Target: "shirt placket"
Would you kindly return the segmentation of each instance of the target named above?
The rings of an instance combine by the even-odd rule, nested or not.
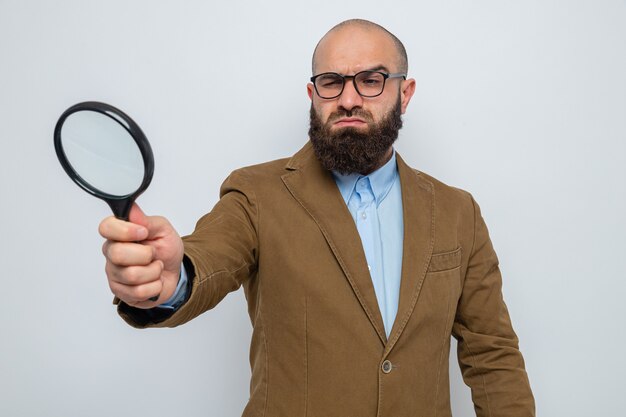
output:
[[[384,281],[382,271],[382,261],[380,251],[380,236],[378,224],[378,217],[376,203],[368,178],[365,177],[358,180],[356,184],[355,191],[360,200],[356,213],[356,223],[357,229],[361,238],[372,282],[383,318],[385,317],[386,306]],[[389,324],[385,322],[385,328]]]

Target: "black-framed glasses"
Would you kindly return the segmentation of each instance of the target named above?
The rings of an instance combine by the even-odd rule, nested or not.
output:
[[[314,84],[315,89],[319,97],[325,99],[332,99],[340,96],[344,89],[346,79],[352,79],[355,90],[363,97],[371,98],[378,96],[383,92],[386,80],[392,78],[401,78],[406,79],[406,74],[400,73],[386,73],[378,71],[368,71],[359,72],[353,75],[342,75],[337,73],[331,72],[322,73],[311,77],[310,81]]]

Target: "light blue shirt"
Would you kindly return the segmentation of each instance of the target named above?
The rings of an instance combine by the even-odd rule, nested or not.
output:
[[[387,336],[390,334],[398,309],[403,250],[403,214],[400,182],[394,149],[391,159],[382,167],[366,176],[358,174],[342,175],[333,171],[333,176],[355,222],[361,240]]]
[[[355,174],[343,175],[333,171],[334,179],[355,222],[361,240],[387,336],[389,337],[398,309],[403,251],[403,212],[400,182],[394,149],[391,159],[382,167],[366,176]],[[185,298],[188,278],[184,266],[181,266],[181,276],[174,295],[159,307],[171,309],[177,308]]]

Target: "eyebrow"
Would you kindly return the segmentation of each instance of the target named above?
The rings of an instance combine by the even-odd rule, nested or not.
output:
[[[385,66],[381,64],[368,68],[367,68],[357,72],[368,71],[382,71],[387,73],[391,73],[391,71]],[[338,74],[346,76],[346,74],[336,73]],[[316,75],[319,75],[323,73],[320,73]],[[333,72],[335,71],[331,71],[329,72]]]
[[[356,72],[369,71],[382,71],[387,73],[391,73],[391,72],[388,68],[381,64],[377,65],[373,67],[367,68]],[[340,75],[344,75],[345,76],[347,74],[343,74],[339,73]]]
[[[377,65],[377,66],[367,69],[364,70],[367,71],[384,71],[388,73],[390,72],[388,68],[383,65]]]

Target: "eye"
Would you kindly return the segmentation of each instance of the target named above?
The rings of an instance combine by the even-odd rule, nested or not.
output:
[[[361,81],[364,82],[362,83],[369,85],[376,85],[380,83],[381,82],[380,79],[379,79],[375,77],[369,77]]]
[[[372,72],[366,72],[359,75],[357,82],[361,85],[365,87],[376,87],[381,85],[384,81],[384,77],[380,73]]]
[[[335,75],[325,75],[320,77],[316,80],[316,85],[317,83],[318,87],[327,88],[331,88],[341,86],[343,82],[342,78]]]

